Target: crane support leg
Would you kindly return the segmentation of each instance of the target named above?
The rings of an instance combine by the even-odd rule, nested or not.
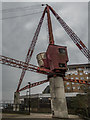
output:
[[[68,114],[66,100],[65,96],[64,87],[63,78],[58,76],[55,77],[53,77],[49,78],[50,83],[50,87],[51,101],[52,116],[52,117],[57,118],[68,118]]]

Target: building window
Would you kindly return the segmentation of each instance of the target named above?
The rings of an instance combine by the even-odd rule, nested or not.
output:
[[[77,76],[75,79],[79,79]]]
[[[61,63],[59,63],[59,67],[66,67],[65,64]]]
[[[78,73],[81,75],[83,75],[83,73]]]
[[[86,71],[82,71],[85,73],[86,73]]]
[[[88,74],[88,72],[85,72],[85,74]]]
[[[69,85],[69,82],[67,82],[67,85]]]
[[[79,86],[76,88],[80,90],[80,86]]]
[[[68,90],[70,90],[70,87],[67,87]]]
[[[75,75],[78,75],[77,71],[76,73],[75,71]]]
[[[73,81],[72,84],[75,84]]]
[[[81,83],[77,83],[75,84],[79,84]]]
[[[73,75],[73,73],[69,74],[72,75]]]
[[[59,49],[59,53],[63,54],[67,53],[66,52],[65,48],[59,48],[58,51]]]
[[[75,89],[75,87],[72,88]]]
[[[87,83],[90,84],[90,82]]]
[[[84,70],[82,68],[78,68],[79,71]]]
[[[90,79],[90,77],[87,77],[87,79]]]
[[[84,77],[79,78],[82,80],[84,80]]]
[[[69,74],[65,73],[65,77],[66,76]]]

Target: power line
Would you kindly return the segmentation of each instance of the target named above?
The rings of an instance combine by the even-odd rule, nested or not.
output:
[[[0,20],[13,19],[19,17],[29,16],[30,15],[42,13],[44,11],[38,11],[40,12],[30,13],[32,14],[27,14],[16,16],[8,17],[0,19]]]
[[[29,8],[35,6],[33,7],[38,6],[42,6],[40,5],[33,5],[31,6],[19,7],[6,9],[0,10],[1,11],[7,12],[8,11],[16,10]]]
[[[36,9],[37,8],[34,9],[29,8],[25,9],[19,9],[7,11],[2,12],[2,13],[6,13],[15,12],[22,11],[31,10],[29,11],[34,10],[42,10],[40,8]],[[0,12],[1,12],[1,11],[0,10]]]

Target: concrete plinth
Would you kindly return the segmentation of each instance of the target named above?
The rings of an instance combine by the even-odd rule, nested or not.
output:
[[[68,118],[68,114],[66,101],[64,89],[64,84],[63,79],[64,78],[60,77],[56,76],[58,77],[53,77],[49,78],[50,83],[50,87],[51,99],[51,103],[52,113],[52,117],[61,118]]]

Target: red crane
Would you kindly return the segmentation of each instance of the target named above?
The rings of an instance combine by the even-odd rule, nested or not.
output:
[[[40,73],[44,74],[49,75],[51,74],[55,76],[57,72],[58,73],[60,74],[60,71],[55,71],[51,70],[52,68],[51,66],[47,66],[46,64],[46,68],[44,67],[38,67],[34,65],[30,64],[29,63],[33,53],[37,40],[44,18],[46,12],[47,14],[48,29],[49,37],[49,46],[55,46],[54,43],[54,39],[53,34],[51,21],[50,14],[50,9],[51,11],[61,25],[70,37],[80,50],[88,59],[89,61],[90,59],[90,51],[88,49],[80,39],[73,31],[64,21],[53,9],[51,6],[47,5],[46,6],[40,20],[36,30],[30,46],[28,50],[27,56],[26,57],[25,62],[24,62],[17,60],[7,57],[3,56],[0,56],[0,63],[14,67],[19,68],[23,69],[22,70],[22,71],[18,85],[16,92],[19,92],[28,88],[30,86],[25,86],[25,87],[20,89],[20,86],[24,77],[26,70]],[[89,84],[89,83],[86,82],[88,81],[76,80],[65,79],[65,76],[63,79],[67,81],[76,82],[86,84],[90,85]],[[32,87],[38,85],[42,84],[43,83],[48,82],[48,80],[44,80],[44,81],[37,82],[32,84]],[[68,57],[65,61],[67,62],[68,61]],[[65,62],[65,67],[67,67],[66,64]],[[61,65],[60,63],[60,67],[62,67]],[[48,54],[47,52],[46,54]],[[48,53],[48,50],[47,51]],[[66,71],[66,68],[65,69]]]

